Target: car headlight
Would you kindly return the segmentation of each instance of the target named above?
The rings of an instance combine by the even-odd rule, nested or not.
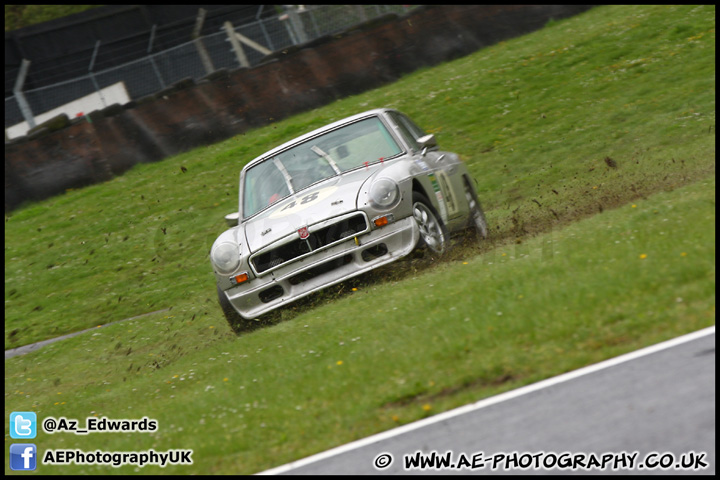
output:
[[[225,274],[229,274],[235,271],[239,265],[240,261],[240,246],[234,243],[224,242],[214,247],[211,252],[211,260],[219,272]]]
[[[373,207],[384,210],[394,207],[400,201],[400,192],[398,184],[389,178],[381,178],[374,181],[370,187],[369,192],[369,198]]]

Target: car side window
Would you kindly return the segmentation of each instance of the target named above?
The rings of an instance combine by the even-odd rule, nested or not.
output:
[[[392,111],[390,114],[400,133],[413,150],[420,151],[420,146],[416,140],[426,134],[417,125],[404,115]]]
[[[404,115],[399,115],[400,120],[407,129],[411,132],[415,139],[419,138],[426,135],[426,132],[415,124],[413,121]]]

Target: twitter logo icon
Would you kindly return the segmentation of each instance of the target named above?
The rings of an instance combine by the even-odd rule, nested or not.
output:
[[[37,427],[37,418],[35,412],[13,412],[10,416],[10,432],[11,438],[20,439],[31,439],[36,437]]]

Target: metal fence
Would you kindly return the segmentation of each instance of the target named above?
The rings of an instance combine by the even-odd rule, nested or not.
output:
[[[216,33],[204,36],[161,52],[152,53],[153,31],[148,42],[148,55],[142,59],[94,72],[93,64],[98,52],[104,47],[97,42],[92,60],[85,71],[80,71],[75,79],[23,92],[20,77],[14,95],[5,99],[5,118],[6,140],[23,135],[36,124],[62,112],[71,117],[106,107],[127,95],[127,101],[135,100],[158,92],[182,79],[191,78],[196,81],[219,69],[233,69],[243,65],[250,66],[258,64],[267,53],[310,41],[321,36],[336,33],[363,22],[388,13],[403,14],[410,10],[411,6],[393,5],[308,5],[304,6],[286,6],[284,14],[242,25],[223,28]],[[113,89],[124,91],[120,97],[112,97]],[[88,96],[82,106],[76,100]],[[238,35],[229,36],[232,30]]]

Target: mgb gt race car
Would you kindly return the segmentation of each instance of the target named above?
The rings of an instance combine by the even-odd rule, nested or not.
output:
[[[341,120],[306,134],[273,149],[248,163],[240,172],[239,211],[225,217],[230,227],[213,244],[210,255],[217,283],[219,302],[231,327],[238,333],[252,327],[253,319],[319,290],[402,258],[418,247],[427,248],[435,256],[447,251],[450,234],[471,227],[483,239],[487,234],[487,224],[466,166],[455,153],[439,151],[434,134],[428,135],[405,115],[393,109],[376,109]]]

